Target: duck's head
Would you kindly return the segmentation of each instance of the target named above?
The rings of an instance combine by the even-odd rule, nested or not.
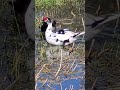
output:
[[[48,17],[43,17],[42,19],[43,23],[48,23],[46,24],[52,23],[53,27],[56,27],[56,21],[54,20],[52,20]]]
[[[43,24],[41,27],[41,30],[44,34],[49,27],[49,30],[54,31],[56,30],[56,21],[55,20],[51,20],[51,19],[47,17],[44,17],[42,18]]]
[[[45,16],[45,17],[42,18],[42,21],[47,23],[51,23],[51,19]]]

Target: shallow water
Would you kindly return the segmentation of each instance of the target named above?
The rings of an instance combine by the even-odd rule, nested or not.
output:
[[[56,90],[60,90],[60,89],[62,86],[63,90],[66,88],[72,88],[77,89],[84,90],[84,86],[85,66],[85,56],[84,52],[85,48],[84,46],[84,42],[77,41],[74,47],[74,48],[78,48],[75,50],[69,55],[69,48],[71,48],[71,46],[66,46],[66,49],[64,49],[60,46],[56,46],[50,45],[44,40],[42,41],[38,38],[36,36],[36,58],[35,62],[36,66],[35,74],[38,75],[39,73],[39,75],[38,79],[36,81],[37,85],[37,89],[35,90],[47,90],[48,87],[48,90],[52,90],[54,88]],[[61,64],[61,68],[58,74],[59,75],[56,75],[60,67],[60,62]],[[42,65],[46,65],[42,70],[41,69],[44,66]],[[42,86],[44,83],[44,87]],[[41,70],[40,74],[39,72]],[[61,83],[61,87],[60,86]],[[78,84],[75,84],[76,83]]]
[[[40,21],[43,15],[45,16],[49,16],[50,18],[54,18],[57,22],[57,27],[61,28],[68,28],[73,31],[80,32],[84,30],[82,20],[83,17],[84,19],[83,12],[82,14],[78,13],[82,9],[74,8],[67,10],[68,9],[67,7],[63,8],[62,7],[57,11],[53,11],[53,9],[49,10],[47,12],[43,10],[36,14],[36,40],[35,44],[36,50],[35,70],[36,82],[36,90],[61,90],[62,87],[62,90],[73,88],[76,90],[81,89],[79,90],[84,90],[85,78],[84,79],[85,73],[85,46],[83,37],[80,37],[79,40],[76,41],[74,45],[73,51],[74,52],[70,53],[70,50],[72,46],[65,46],[65,49],[64,49],[60,46],[55,46],[48,44],[44,39],[43,41],[40,37],[40,29],[38,28],[41,23],[41,21]],[[71,13],[72,11],[75,15],[74,17]],[[55,10],[57,10],[56,8]],[[84,11],[83,9],[82,11]]]

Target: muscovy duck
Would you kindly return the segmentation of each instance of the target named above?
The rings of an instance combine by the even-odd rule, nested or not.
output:
[[[120,16],[119,12],[118,14],[112,14],[106,15],[99,17],[101,16],[97,17],[93,16],[93,15],[86,13],[85,14],[85,25],[86,25],[85,29],[86,27],[85,32],[86,30],[85,35],[85,41],[87,41],[91,39],[92,38],[102,30],[100,30],[100,26],[101,26],[108,22],[116,19],[120,17]]]
[[[85,31],[76,33],[72,31],[71,31],[68,29],[62,29],[58,30],[55,32],[54,33],[56,23],[51,22],[47,17],[44,17],[43,20],[44,21],[48,24],[47,28],[45,32],[45,37],[47,42],[54,45],[68,45],[75,42],[78,38],[79,36],[85,34],[85,32],[83,32]]]

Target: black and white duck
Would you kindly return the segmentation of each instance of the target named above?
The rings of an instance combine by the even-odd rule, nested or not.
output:
[[[63,29],[55,30],[56,26],[55,27],[55,23],[51,22],[48,18],[49,17],[44,17],[43,20],[44,21],[47,23],[47,28],[45,32],[45,37],[47,42],[54,45],[68,45],[75,42],[78,38],[80,36],[86,33],[84,31],[82,32],[75,32],[71,31],[68,29]]]

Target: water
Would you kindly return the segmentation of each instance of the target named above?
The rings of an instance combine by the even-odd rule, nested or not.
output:
[[[50,86],[48,86],[48,83],[45,84],[44,87],[41,87],[42,86],[42,83],[39,82],[37,82],[37,89],[36,90],[69,90],[70,88],[74,90],[85,90],[84,85],[85,84],[85,81],[83,79],[70,79],[70,80],[65,80],[65,81],[61,82],[61,84],[52,84]],[[41,88],[40,88],[41,87]]]

